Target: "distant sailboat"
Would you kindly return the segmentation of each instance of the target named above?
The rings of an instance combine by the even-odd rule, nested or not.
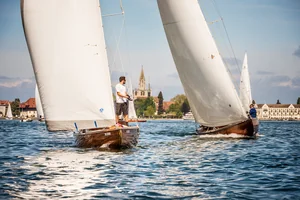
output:
[[[7,111],[7,115],[6,119],[8,120],[12,120],[13,118],[11,107],[10,102],[8,105]]]
[[[37,116],[39,120],[40,121],[44,121],[44,115],[41,102],[40,97],[40,96],[37,85],[36,84],[35,93],[36,108],[37,110]]]
[[[97,148],[108,147],[115,148],[136,146],[139,133],[139,127],[116,126],[115,115],[111,84],[102,21],[99,0],[21,0],[21,8],[24,30],[38,86],[45,116],[47,128],[50,131],[70,130],[75,131],[76,142],[79,147],[93,147]]]
[[[248,67],[247,54],[246,52],[245,55],[242,69],[240,81],[240,98],[243,106],[246,112],[250,111],[249,110],[249,106],[252,102],[252,97],[251,90],[250,79]]]
[[[226,69],[214,40],[211,34],[197,0],[157,0],[160,13],[168,41],[179,76],[182,83],[192,111],[196,121],[201,124],[201,128],[196,131],[200,134],[227,134],[234,133],[249,136],[253,136],[253,128],[252,121],[248,119],[232,81]]]

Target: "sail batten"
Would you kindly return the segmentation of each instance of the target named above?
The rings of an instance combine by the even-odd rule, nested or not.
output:
[[[160,13],[164,28],[170,48],[179,76],[184,88],[185,93],[188,99],[194,116],[197,122],[203,125],[212,127],[217,126],[221,126],[242,121],[247,119],[241,103],[233,84],[222,60],[200,8],[197,0],[157,0]]]
[[[74,123],[78,123],[78,129],[93,128],[96,120],[99,127],[103,127],[115,124],[114,108],[112,94],[111,84],[101,16],[101,11],[99,7],[99,1],[95,0],[27,0],[21,0],[21,7],[24,30],[38,87],[40,94],[48,130],[52,131],[63,130],[75,130]]]
[[[249,110],[249,106],[252,102],[251,86],[250,81],[250,77],[249,73],[248,64],[247,53],[245,53],[243,64],[240,81],[240,98],[243,106],[246,112],[247,111]]]

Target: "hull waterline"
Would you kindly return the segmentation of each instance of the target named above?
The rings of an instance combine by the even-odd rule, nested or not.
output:
[[[136,127],[119,127],[111,129],[109,128],[100,128],[86,129],[82,130],[78,133],[74,134],[76,138],[76,145],[79,147],[86,148],[107,149],[105,148],[113,149],[128,148],[132,148],[136,146],[138,142],[139,134],[139,127],[134,126]]]
[[[254,131],[253,124],[251,119],[238,123],[229,125],[221,127],[211,128],[210,129],[204,128],[197,129],[197,133],[200,135],[205,135],[210,134],[208,135],[215,134],[226,134],[224,135],[232,134],[232,133],[240,135],[249,137],[253,137],[255,136]]]

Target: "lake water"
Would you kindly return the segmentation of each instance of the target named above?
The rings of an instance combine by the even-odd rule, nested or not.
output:
[[[215,136],[211,137],[200,137],[195,134],[196,125],[191,121],[150,121],[139,124],[141,129],[139,144],[136,148],[117,152],[99,151],[88,149],[79,149],[74,146],[74,138],[71,132],[50,133],[46,129],[45,124],[39,122],[23,123],[16,121],[1,120],[0,125],[0,199],[59,199],[63,198],[80,199],[210,199],[300,199],[300,122],[260,122],[260,136],[256,139],[242,139],[234,136],[230,137]]]

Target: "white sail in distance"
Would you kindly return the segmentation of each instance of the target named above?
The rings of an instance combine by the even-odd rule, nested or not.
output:
[[[137,117],[134,105],[134,101],[129,101],[128,110],[128,119],[137,119]],[[129,79],[129,85],[128,92],[127,92],[129,96],[133,99],[133,91],[131,79]]]
[[[7,113],[7,118],[9,118],[9,119],[13,118],[11,107],[10,103],[8,104]]]
[[[243,106],[245,110],[245,111],[249,111],[249,106],[252,102],[251,86],[250,81],[250,77],[248,68],[247,53],[245,53],[242,70],[240,80],[240,98]]]
[[[98,0],[21,0],[21,11],[24,30],[36,79],[40,94],[48,130],[52,131],[65,130],[72,130],[96,127],[105,127],[115,124],[115,118],[110,77],[102,23],[100,4]]]
[[[41,115],[43,119],[44,117],[44,115],[41,101],[39,91],[37,86],[36,84],[35,93],[35,98],[37,113],[37,115],[38,119]]]
[[[211,127],[227,125],[233,123],[240,122],[246,120],[247,118],[233,83],[223,62],[206,22],[197,0],[157,0],[160,13],[164,28],[170,48],[179,76],[184,88],[185,93],[189,101],[195,120],[202,125]]]

